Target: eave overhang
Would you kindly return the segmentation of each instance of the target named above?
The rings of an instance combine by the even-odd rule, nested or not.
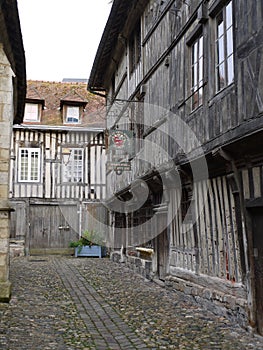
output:
[[[24,104],[26,93],[26,76],[25,55],[20,24],[20,23],[17,5],[17,0],[10,0],[8,1],[0,1],[0,9],[2,16],[1,15],[2,20],[0,20],[0,30],[1,34],[6,33],[6,36],[2,34],[2,41],[4,45],[4,49],[15,75],[14,83],[15,93],[14,99],[15,103],[15,108],[14,123],[21,123],[23,119],[24,111]]]
[[[112,61],[113,53],[117,46],[119,37],[122,35],[127,20],[132,14],[135,8],[139,9],[141,5],[145,4],[147,0],[141,0],[137,1],[133,0],[128,1],[118,0],[114,0],[111,11],[104,30],[95,58],[88,83],[88,90],[92,92],[101,92],[106,90],[105,81],[105,75],[107,72],[109,66]]]

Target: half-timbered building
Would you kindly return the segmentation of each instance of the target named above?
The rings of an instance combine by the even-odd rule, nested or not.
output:
[[[9,183],[9,164],[12,124],[21,122],[26,91],[26,81],[25,58],[19,18],[16,0],[0,1],[0,129],[1,127],[0,136],[0,302],[5,301],[9,301],[11,292],[11,285],[9,279],[9,247],[10,225],[10,216],[11,208],[8,197]]]
[[[263,2],[255,0],[154,0],[126,1],[115,0],[99,46],[88,85],[90,90],[107,98],[107,126],[109,138],[107,178],[107,202],[110,209],[111,236],[113,246],[121,251],[121,259],[144,275],[162,280],[166,285],[186,293],[207,305],[212,301],[214,310],[224,311],[238,319],[241,324],[252,327],[263,335],[263,273],[263,243],[262,239],[263,211],[262,139],[263,133],[263,34]],[[126,137],[133,148],[123,147]]]
[[[87,90],[87,84],[80,82],[62,82],[28,81],[24,116],[22,125],[14,125],[11,152],[11,168],[10,191],[9,195],[15,209],[12,215],[11,228],[11,238],[14,243],[23,243],[26,253],[32,254],[65,252],[70,242],[76,240],[87,228],[87,210],[96,210],[99,201],[105,196],[104,143],[104,107],[102,99],[91,94]]]

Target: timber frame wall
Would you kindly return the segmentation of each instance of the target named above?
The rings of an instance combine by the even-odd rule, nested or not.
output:
[[[173,218],[166,231],[151,242],[155,252],[152,261],[152,276],[163,279],[168,286],[192,295],[202,302],[213,301],[214,307],[223,306],[245,326],[251,325],[263,333],[261,290],[257,290],[256,258],[262,259],[262,245],[255,246],[256,242],[251,208],[263,208],[263,154],[262,150],[263,116],[263,5],[261,1],[232,0],[233,16],[233,39],[234,81],[217,92],[215,70],[216,60],[215,33],[217,15],[231,2],[227,0],[157,1],[137,1],[125,6],[116,0],[98,50],[89,84],[90,90],[106,91],[108,109],[107,126],[109,130],[120,128],[134,131],[135,137],[158,144],[167,151],[167,156],[157,152],[153,154],[150,148],[144,147],[143,152],[147,163],[139,159],[140,145],[136,145],[135,156],[130,158],[132,171],[118,175],[113,171],[107,172],[107,191],[109,203],[117,196],[124,200],[134,181],[141,178],[148,184],[154,197],[158,191],[158,173],[170,177],[169,159],[173,161],[180,174],[187,201],[193,204],[188,220],[184,222],[185,211],[181,202],[181,189],[177,189],[171,179],[169,188],[163,190],[167,198],[160,209],[162,220]],[[165,132],[178,136],[178,126],[173,115],[178,115],[197,137],[206,156],[209,179],[199,180],[193,185],[193,176],[188,161],[195,159],[196,144],[188,134],[181,135],[185,145],[183,157],[177,144],[168,141]],[[191,75],[191,45],[201,33],[204,38],[202,100],[199,107],[192,110]],[[112,238],[114,242],[115,227],[122,227],[123,237],[117,237],[118,241],[127,246],[127,260],[136,238],[126,235],[133,219],[128,215],[111,212]],[[106,41],[115,35],[119,37],[110,53],[102,50]],[[140,53],[134,49],[135,36],[138,20],[140,24]],[[160,106],[160,113],[148,113],[147,108],[152,105]],[[119,19],[129,13],[126,23]],[[112,160],[112,153],[109,148],[108,159]],[[202,213],[195,221],[196,212]],[[158,209],[152,200],[152,209]],[[145,216],[143,207],[141,217]],[[146,124],[142,132],[141,125]],[[258,283],[262,285],[262,276]],[[134,56],[137,60],[134,66]]]
[[[68,249],[70,241],[77,240],[87,227],[85,211],[105,197],[105,158],[104,135],[102,128],[78,128],[44,126],[16,125],[13,130],[11,153],[11,167],[10,190],[9,194],[15,211],[12,215],[11,226],[11,238],[25,244],[26,253],[40,252],[44,253],[46,248],[50,252]],[[18,175],[19,163],[19,148],[40,149],[40,178],[38,182],[21,182]],[[62,175],[63,159],[62,151],[64,147],[73,149],[75,148],[83,150],[83,176],[81,182],[65,182]]]

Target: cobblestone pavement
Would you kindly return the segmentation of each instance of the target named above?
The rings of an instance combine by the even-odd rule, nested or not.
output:
[[[10,304],[0,304],[0,350],[47,350],[94,349],[98,350],[117,349],[218,349],[240,350],[257,349],[263,349],[262,338],[254,336],[222,317],[218,317],[176,293],[167,290],[134,274],[122,265],[117,264],[105,259],[46,257],[30,257],[26,258],[15,258],[11,263],[11,279],[13,283],[13,296]]]

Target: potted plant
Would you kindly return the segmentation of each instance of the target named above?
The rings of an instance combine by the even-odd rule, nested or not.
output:
[[[96,257],[102,258],[102,253],[103,239],[101,235],[98,232],[86,230],[77,241],[71,241],[69,245],[71,247],[75,248],[75,257],[81,257],[85,256]]]

